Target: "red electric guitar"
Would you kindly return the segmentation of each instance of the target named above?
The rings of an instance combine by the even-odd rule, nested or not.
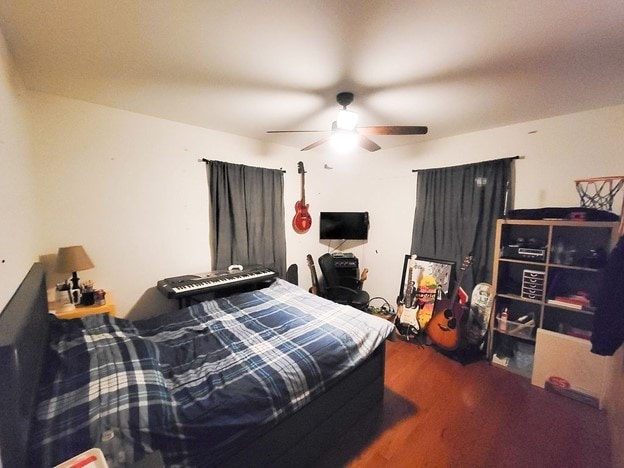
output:
[[[464,271],[472,264],[473,257],[469,255],[464,260],[460,269],[456,286],[450,299],[436,300],[433,314],[431,320],[427,323],[426,333],[433,342],[441,348],[450,351],[454,350],[459,346],[461,337],[460,328],[461,319],[463,311],[461,305],[456,302],[457,295],[459,290]]]
[[[295,207],[296,213],[292,221],[293,229],[300,234],[305,233],[311,228],[312,220],[308,210],[309,205],[305,203],[305,171],[303,162],[299,161],[298,164],[298,173],[301,174],[301,199],[297,201]]]

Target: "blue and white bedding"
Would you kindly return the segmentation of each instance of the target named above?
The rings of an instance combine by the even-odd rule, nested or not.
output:
[[[139,459],[147,452],[161,450],[166,464],[176,466],[213,466],[259,430],[273,426],[323,392],[361,362],[390,335],[394,327],[389,322],[354,309],[326,301],[282,280],[278,280],[267,288],[201,303],[148,320],[136,322],[113,318],[105,314],[65,321],[52,318],[51,333],[30,441],[30,463],[34,466],[52,466],[98,444],[104,431],[114,430],[128,462]]]

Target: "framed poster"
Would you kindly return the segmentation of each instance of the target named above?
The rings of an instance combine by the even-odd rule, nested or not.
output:
[[[411,322],[417,320],[419,330],[424,329],[432,316],[438,289],[447,296],[453,278],[455,263],[450,261],[421,257],[414,255],[405,255],[399,295],[399,301],[403,306],[404,321]]]

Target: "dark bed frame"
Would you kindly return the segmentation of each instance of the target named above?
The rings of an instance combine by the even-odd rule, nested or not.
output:
[[[26,466],[26,453],[30,421],[40,378],[43,357],[48,335],[48,308],[43,264],[35,263],[0,316],[0,458],[2,467],[19,467]]]
[[[254,439],[241,445],[238,451],[227,456],[223,466],[305,466],[311,464],[351,426],[363,415],[380,409],[384,391],[385,343],[382,343],[367,360],[326,392],[271,429],[254,434]],[[0,467],[26,466],[29,428],[35,401],[48,334],[48,308],[43,264],[35,263],[0,316]]]

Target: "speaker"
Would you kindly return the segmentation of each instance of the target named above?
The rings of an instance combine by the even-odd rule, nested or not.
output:
[[[337,272],[340,277],[343,277],[358,278],[358,268],[350,267],[337,267]]]
[[[358,278],[359,273],[358,269],[359,263],[358,258],[351,254],[332,254],[333,262],[339,276],[342,277]]]

